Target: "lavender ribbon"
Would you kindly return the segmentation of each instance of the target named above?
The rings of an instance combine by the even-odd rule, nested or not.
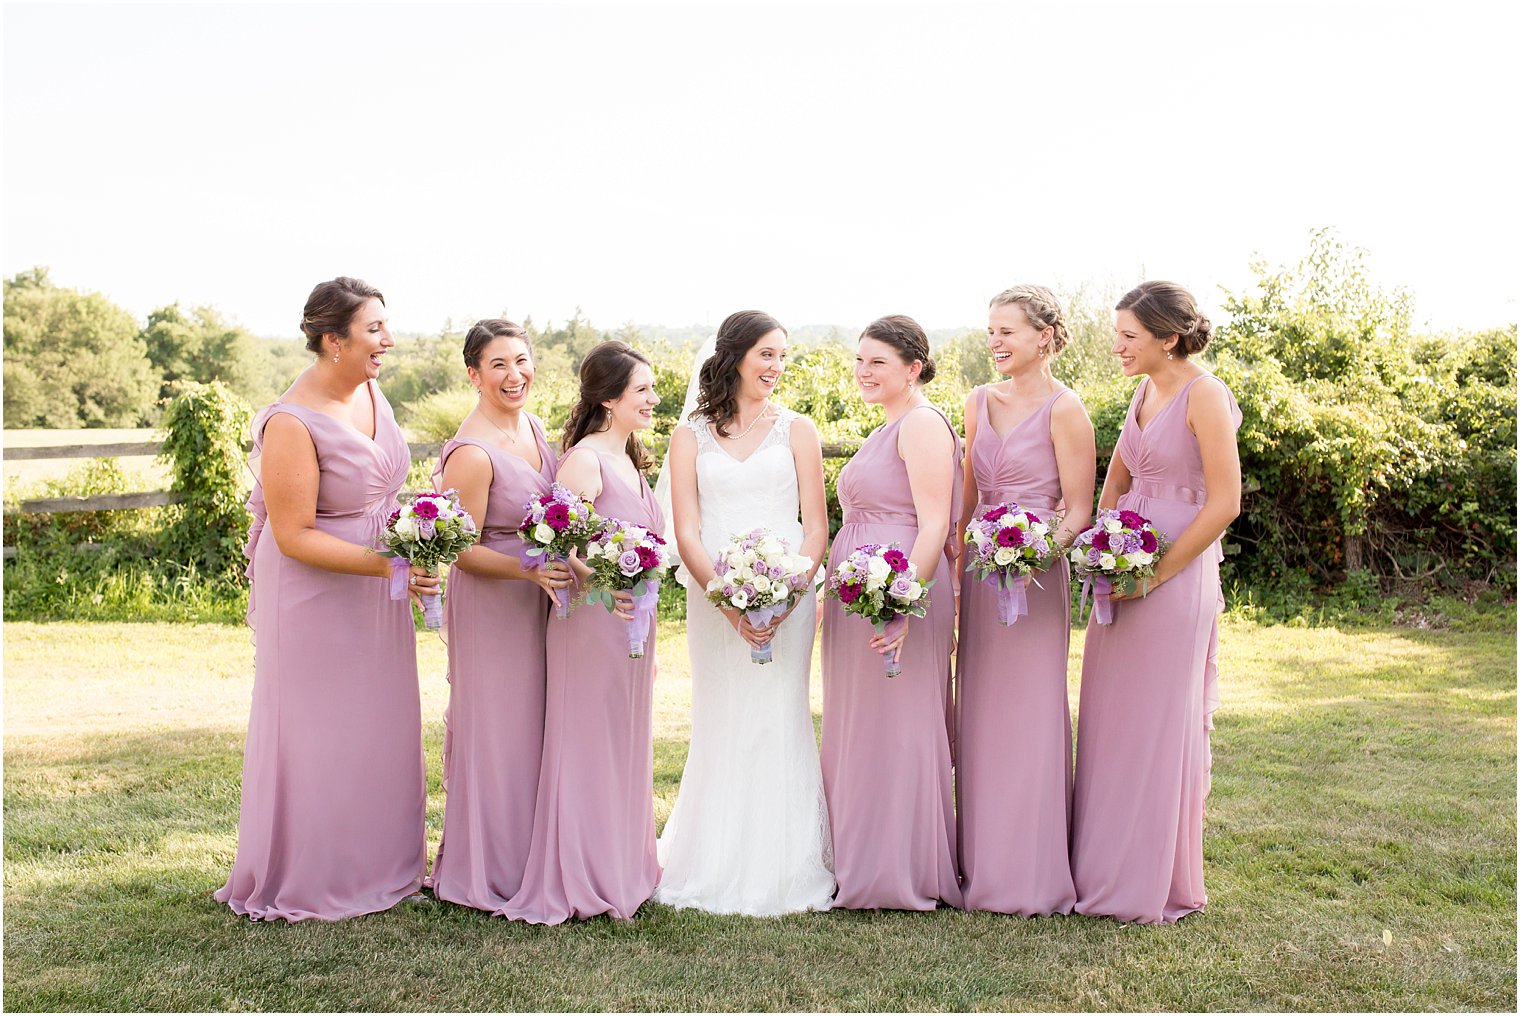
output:
[[[892,619],[884,623],[876,621],[871,622],[873,628],[877,633],[885,635],[888,641],[895,639],[903,631],[907,624],[907,615],[894,615]],[[885,677],[894,678],[901,674],[901,666],[898,656],[899,650],[895,650],[890,656],[883,658]]]
[[[1084,579],[1079,610],[1085,606],[1090,592],[1093,597],[1093,616],[1098,624],[1107,625],[1113,622],[1113,606],[1110,596],[1112,589],[1111,581],[1104,575],[1091,575]]]
[[[659,579],[646,580],[646,588],[644,594],[634,594],[634,616],[632,621],[628,622],[629,638],[629,659],[642,658],[645,654],[646,635],[656,611],[658,602]]]
[[[788,606],[786,601],[745,611],[744,615],[753,627],[760,628],[765,627],[785,612]],[[757,648],[752,646],[750,655],[753,663],[764,665],[772,662],[773,657],[771,641]]]
[[[390,559],[390,599],[395,600],[406,600],[408,591],[411,562],[403,557],[397,556]],[[419,596],[423,607],[425,626],[428,630],[439,630],[442,625],[442,597],[437,594]]]
[[[403,600],[407,598],[410,563],[405,557],[394,556],[389,559],[390,565],[390,582],[389,591],[390,599],[396,601]]]
[[[997,592],[998,620],[1004,626],[1012,626],[1018,618],[1028,614],[1027,596],[1028,575],[1018,575],[1006,584],[995,575],[989,575],[988,581],[995,584]]]
[[[565,555],[550,555],[544,548],[534,547],[524,547],[519,556],[522,568],[529,571],[537,570],[551,561],[563,563],[569,560]],[[563,619],[569,617],[571,593],[568,588],[555,588],[556,618]],[[576,581],[572,570],[572,581]]]

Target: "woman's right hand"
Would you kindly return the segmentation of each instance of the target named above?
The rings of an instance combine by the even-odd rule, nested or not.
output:
[[[774,624],[764,628],[758,628],[753,627],[743,613],[736,608],[729,606],[719,608],[743,640],[753,648],[758,649],[769,643],[774,635],[775,628]]]
[[[564,562],[556,561],[549,561],[528,573],[529,579],[538,585],[551,600],[555,599],[556,591],[570,587],[573,583],[572,573],[569,566]]]

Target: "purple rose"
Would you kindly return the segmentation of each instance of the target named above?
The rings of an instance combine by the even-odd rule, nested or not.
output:
[[[632,577],[643,570],[638,553],[631,549],[622,553],[618,559],[619,570],[626,576]]]
[[[714,570],[716,575],[721,577],[729,573],[730,567],[726,559],[720,558],[714,562]]]
[[[432,539],[436,531],[436,524],[433,518],[427,517],[423,517],[418,519],[418,525],[419,537],[422,539]]]
[[[889,592],[895,597],[899,599],[906,599],[911,592],[912,584],[905,576],[901,576],[892,582],[889,588]]]
[[[753,585],[747,583],[741,588],[747,598],[752,600],[756,594],[756,590]]]

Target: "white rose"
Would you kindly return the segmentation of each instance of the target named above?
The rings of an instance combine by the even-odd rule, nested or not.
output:
[[[1137,551],[1128,556],[1131,563],[1136,567],[1143,567],[1151,564],[1154,560],[1154,555],[1148,552],[1143,551]]]
[[[1034,533],[1038,536],[1045,536],[1049,531],[1049,526],[1042,522],[1035,522],[1031,528]]]
[[[985,546],[991,541],[991,537],[982,529],[976,529],[972,531],[973,541],[979,546]]]
[[[762,593],[767,592],[772,588],[772,582],[768,577],[761,575],[756,575],[752,578],[751,583],[757,591]]]
[[[397,535],[404,539],[415,539],[418,535],[418,527],[415,518],[407,514],[403,514],[396,522],[394,528]]]
[[[1118,533],[1122,530],[1123,526],[1122,522],[1117,518],[1106,518],[1103,523],[1104,528],[1108,533],[1113,534]]]
[[[891,573],[891,568],[881,557],[872,557],[868,565],[868,575],[870,579],[885,580]]]
[[[997,523],[1000,527],[1006,527],[1015,524],[1015,516],[1011,513],[1004,513],[999,519]]]
[[[921,598],[924,592],[924,587],[918,583],[914,583],[910,588],[908,599],[909,602],[914,602]]]
[[[1099,563],[1102,570],[1109,571],[1115,569],[1116,560],[1115,556],[1111,554],[1101,554]]]
[[[705,588],[708,593],[712,593],[722,588],[723,582],[720,577],[716,576],[707,583]]]
[[[1000,566],[1005,566],[1012,563],[1015,559],[1016,553],[1014,549],[1009,547],[1000,547],[993,555],[995,563]]]
[[[633,526],[626,529],[627,537],[630,541],[638,542],[643,541],[647,534],[647,530],[637,526]]]
[[[556,531],[551,527],[545,523],[540,523],[533,528],[532,535],[535,540],[542,544],[549,544],[556,538]]]
[[[731,605],[740,610],[745,609],[748,605],[748,597],[741,591],[736,591],[730,599]]]
[[[767,538],[760,543],[759,550],[767,559],[772,559],[779,555],[784,553],[784,545],[778,540],[774,538]]]

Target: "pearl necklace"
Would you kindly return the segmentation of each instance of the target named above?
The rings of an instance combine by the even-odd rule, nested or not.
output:
[[[760,420],[767,417],[771,408],[771,404],[767,401],[755,418],[745,429],[736,435],[724,435],[729,441],[736,441],[740,440],[746,436]]]

